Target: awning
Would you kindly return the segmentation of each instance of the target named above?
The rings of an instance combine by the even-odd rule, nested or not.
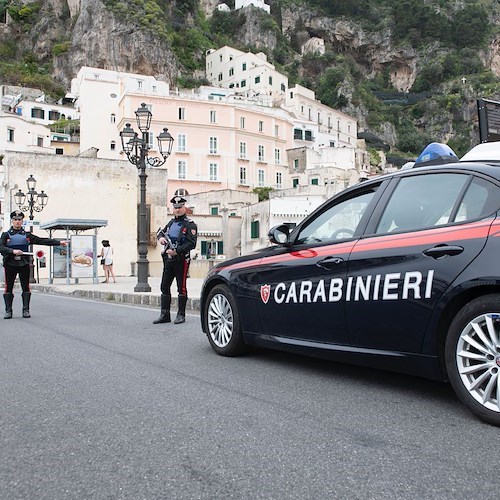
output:
[[[108,222],[107,220],[83,219],[68,219],[63,218],[59,219],[56,219],[39,225],[40,229],[49,230],[53,231],[56,230],[83,231],[107,226]]]

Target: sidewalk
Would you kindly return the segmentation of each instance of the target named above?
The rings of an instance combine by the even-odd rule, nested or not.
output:
[[[32,291],[93,299],[94,300],[112,301],[124,303],[148,306],[160,308],[160,287],[161,277],[148,277],[148,283],[151,288],[151,292],[134,292],[134,288],[137,283],[137,277],[117,277],[117,283],[92,283],[90,279],[80,279],[80,283],[76,284],[75,283],[67,284],[65,279],[56,279],[54,283],[49,285],[45,279],[40,282],[31,284]],[[200,296],[203,279],[195,278],[188,278],[187,282],[188,294],[187,310],[194,311],[200,311]],[[175,279],[171,289],[172,293],[172,311],[175,311],[177,307],[177,296],[175,283]],[[19,286],[18,280],[16,280],[15,291]]]

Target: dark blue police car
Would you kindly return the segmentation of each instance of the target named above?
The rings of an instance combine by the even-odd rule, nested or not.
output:
[[[459,161],[444,145],[434,144],[424,151],[411,168],[363,182],[338,194],[318,208],[291,232],[283,225],[272,228],[269,235],[273,245],[257,252],[221,263],[212,269],[205,279],[201,300],[201,323],[210,343],[217,353],[227,356],[240,354],[254,345],[402,372],[439,380],[449,380],[460,400],[480,419],[500,426],[500,143],[486,143],[474,148]]]

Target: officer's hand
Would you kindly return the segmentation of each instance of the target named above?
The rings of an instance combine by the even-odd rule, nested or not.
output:
[[[64,247],[66,247],[68,244],[69,243],[68,240],[61,240],[60,245]]]
[[[22,255],[23,253],[23,251],[19,249],[14,249],[13,252],[14,255]]]
[[[167,252],[168,255],[172,256],[172,257],[177,255],[177,253],[175,249],[168,249]]]
[[[159,240],[158,240],[161,245],[166,245],[167,242],[165,238],[164,237],[160,237]]]

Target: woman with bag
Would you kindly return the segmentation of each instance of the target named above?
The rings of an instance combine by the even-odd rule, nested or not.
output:
[[[113,250],[110,245],[109,240],[102,240],[102,245],[103,247],[99,255],[101,259],[101,265],[103,265],[105,275],[105,279],[102,283],[108,283],[112,277],[114,284],[116,281],[113,269]]]

